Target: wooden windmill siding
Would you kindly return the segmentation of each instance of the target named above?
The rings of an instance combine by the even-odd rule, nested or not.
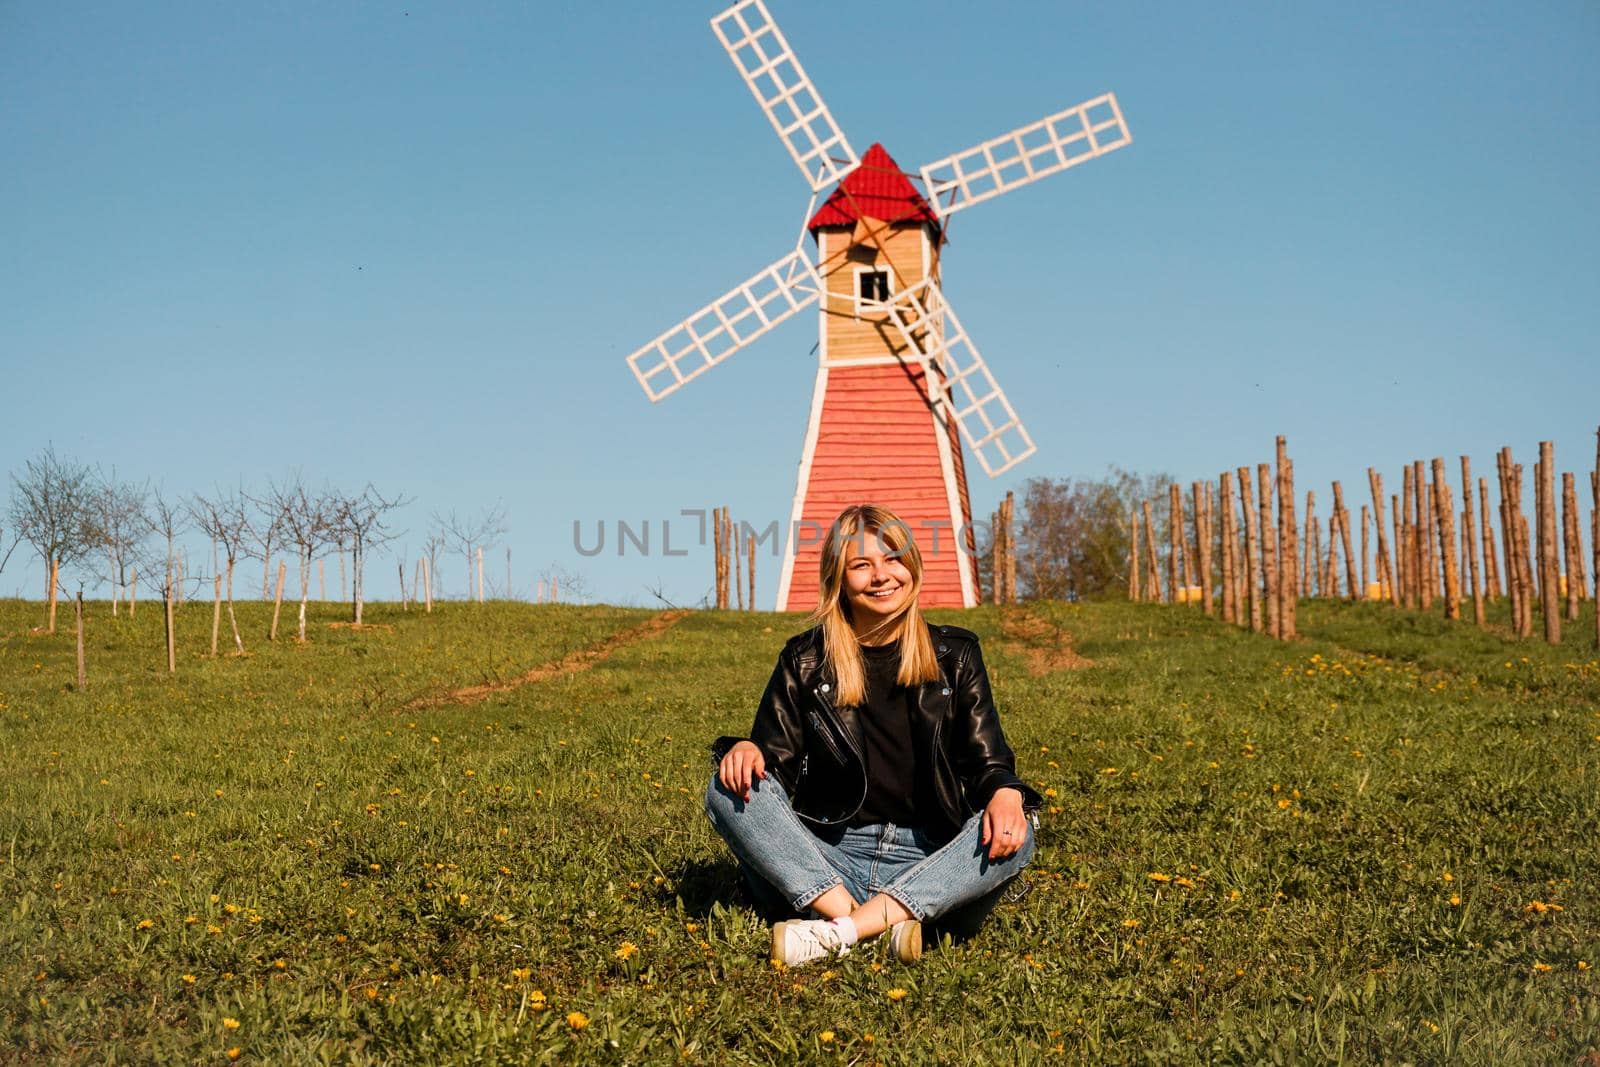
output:
[[[807,611],[817,602],[822,537],[838,514],[848,505],[871,502],[890,508],[908,524],[924,557],[923,605],[965,607],[978,603],[968,489],[957,426],[930,401],[926,366],[909,347],[886,313],[861,306],[862,273],[882,272],[892,293],[922,282],[936,262],[939,234],[932,211],[881,146],[875,145],[811,220],[825,295],[819,311],[820,364],[801,462],[779,592],[780,610]],[[965,533],[965,551],[957,551],[957,531]]]

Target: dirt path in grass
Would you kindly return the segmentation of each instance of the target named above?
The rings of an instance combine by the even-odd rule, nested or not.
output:
[[[687,610],[676,609],[661,612],[639,624],[615,634],[595,644],[572,651],[558,660],[535,667],[521,676],[504,681],[470,686],[450,691],[440,695],[418,698],[405,706],[414,709],[478,703],[494,695],[553,678],[586,670],[622,646],[658,636],[688,614]]]
[[[1030,674],[1039,676],[1062,670],[1083,669],[1094,665],[1092,661],[1076,653],[1071,634],[1025,607],[1009,607],[1002,610],[1002,630],[1007,651],[1020,656],[1026,660]]]

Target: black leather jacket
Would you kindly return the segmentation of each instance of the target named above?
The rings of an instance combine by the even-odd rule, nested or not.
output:
[[[821,628],[816,627],[787,641],[758,707],[750,739],[763,751],[767,769],[787,791],[797,815],[816,825],[840,824],[851,818],[861,806],[867,787],[861,730],[855,709],[837,707],[832,698],[833,685],[822,669]],[[1025,811],[1032,813],[1043,799],[1016,775],[1014,757],[1000,727],[976,633],[957,626],[928,625],[944,680],[919,685],[912,728],[917,760],[930,768],[936,811],[927,813],[923,829],[936,839],[947,840],[1003,786],[1022,791]],[[742,738],[724,736],[712,744],[713,758],[718,761]]]

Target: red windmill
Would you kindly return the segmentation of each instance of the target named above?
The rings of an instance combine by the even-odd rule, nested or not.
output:
[[[878,143],[858,159],[760,0],[743,0],[712,19],[711,25],[813,190],[812,204],[827,185],[838,184],[806,223],[817,250],[808,255],[803,233],[795,250],[627,357],[649,398],[660,399],[814,302],[819,302],[819,365],[777,591],[777,610],[807,610],[816,603],[820,547],[829,523],[846,505],[872,501],[891,508],[910,525],[924,554],[924,606],[974,606],[979,598],[962,438],[991,478],[1010,469],[1036,448],[938,288],[945,221],[954,212],[1131,143],[1131,138],[1113,94],[1103,95],[921,168],[922,193]]]

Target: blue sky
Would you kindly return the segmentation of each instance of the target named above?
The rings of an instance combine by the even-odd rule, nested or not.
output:
[[[684,509],[725,504],[757,525],[787,516],[814,376],[815,317],[802,315],[665,401],[650,405],[623,362],[627,353],[793,246],[808,190],[706,25],[720,3],[650,4],[0,4],[0,465],[14,471],[43,445],[179,492],[290,475],[355,489],[369,481],[417,499],[401,521],[414,552],[436,511],[505,505],[518,592],[549,566],[579,575],[593,599],[696,602],[710,589],[710,549],[662,557],[658,526]],[[957,215],[945,261],[945,290],[1040,446],[1037,455],[1002,478],[971,483],[978,514],[1029,477],[1097,477],[1109,464],[1191,480],[1270,458],[1274,433],[1288,434],[1301,491],[1341,478],[1358,500],[1368,464],[1395,480],[1405,460],[1469,453],[1483,473],[1503,443],[1531,466],[1538,440],[1554,439],[1563,470],[1593,466],[1599,329],[1600,11],[1594,4],[861,4],[769,0],[773,13],[858,152],[879,139],[907,170],[1108,90],[1117,93],[1135,140],[1131,147]],[[654,555],[579,555],[572,525],[652,521]],[[19,552],[0,577],[0,593],[37,595],[39,568]],[[393,596],[393,562],[381,561],[368,581],[374,596]],[[777,561],[758,562],[758,603],[771,606]],[[459,561],[442,576],[448,592],[465,584]]]

